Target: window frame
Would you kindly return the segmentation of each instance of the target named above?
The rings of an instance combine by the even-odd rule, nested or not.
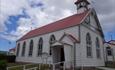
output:
[[[112,48],[108,46],[109,47],[106,47],[107,56],[112,56],[113,55],[112,52]]]
[[[49,42],[50,46],[49,55],[52,55],[51,45],[56,41],[56,39],[55,35],[51,35],[50,38]]]
[[[16,56],[19,56],[20,50],[20,43],[18,43],[17,46]]]
[[[43,39],[44,38],[40,37],[38,43],[38,49],[37,56],[41,56],[42,55],[43,47]]]
[[[21,56],[25,56],[26,44],[26,42],[23,42],[22,51]]]
[[[96,45],[96,56],[97,58],[101,58],[101,54],[100,45],[99,39],[100,38],[96,37],[96,43],[95,41]]]
[[[33,54],[33,50],[34,42],[35,41],[31,40],[30,39],[29,50],[28,56],[32,56]]]
[[[93,55],[92,50],[92,42],[90,33],[87,33],[86,36],[86,53],[88,58],[92,58],[93,57],[92,53]]]

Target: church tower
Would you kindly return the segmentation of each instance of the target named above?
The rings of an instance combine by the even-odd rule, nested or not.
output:
[[[77,0],[75,3],[75,4],[77,7],[77,13],[79,14],[84,12],[88,10],[89,8],[90,3],[86,0]]]

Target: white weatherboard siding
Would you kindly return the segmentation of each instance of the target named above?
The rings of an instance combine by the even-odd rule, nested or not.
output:
[[[45,52],[49,53],[49,49],[50,49],[49,43],[50,37],[52,34],[55,35],[57,41],[58,40],[65,34],[63,33],[68,33],[74,36],[76,39],[79,38],[78,35],[78,26],[74,26],[74,27],[63,29],[65,30],[61,30],[54,32],[52,32],[47,34],[41,35],[37,37],[35,37],[21,41],[20,41],[16,43],[20,43],[20,51],[19,55],[16,59],[16,61],[26,62],[30,62],[41,63],[42,60],[40,59],[42,58],[37,56],[38,44],[39,38],[42,37],[43,39],[43,44],[44,42],[43,47],[43,52]],[[28,56],[29,46],[30,40],[32,39],[34,41],[33,54],[32,56]],[[21,49],[22,51],[22,46],[24,41],[26,41],[26,53],[24,57],[21,56],[21,51],[22,53]],[[52,62],[52,57],[49,57],[48,62]],[[72,44],[72,43],[70,40],[68,43]],[[63,41],[65,42],[69,41],[67,40]],[[66,39],[65,37],[64,39]]]
[[[81,42],[80,46],[81,52],[81,62],[83,65],[84,66],[103,66],[104,64],[103,50],[103,46],[104,48],[103,44],[102,39],[99,35],[92,31],[83,26],[81,26]],[[90,58],[88,58],[86,54],[87,54],[86,51],[86,34],[89,32],[90,33],[92,42],[92,57]],[[96,56],[96,44],[95,46],[96,37],[98,37],[100,42],[101,53],[101,57],[99,60]]]

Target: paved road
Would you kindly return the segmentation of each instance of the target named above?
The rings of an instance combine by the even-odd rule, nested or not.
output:
[[[115,70],[114,68],[110,68],[104,67],[97,67],[97,68],[105,70]]]

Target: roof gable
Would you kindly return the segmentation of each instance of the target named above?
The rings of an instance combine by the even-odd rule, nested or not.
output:
[[[45,26],[39,28],[31,31],[29,32],[20,39],[17,41],[19,41],[33,37],[41,35],[52,32],[59,30],[60,30],[70,27],[78,25],[82,22],[87,15],[87,13],[88,15],[90,10],[89,10],[85,12],[80,14],[75,14],[73,15],[58,21],[52,23]]]

